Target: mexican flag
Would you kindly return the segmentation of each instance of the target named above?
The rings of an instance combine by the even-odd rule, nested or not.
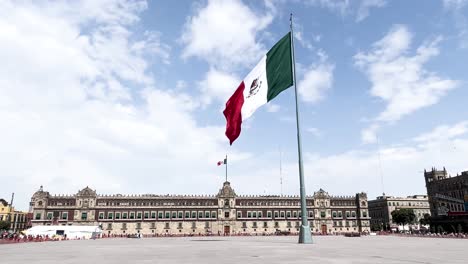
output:
[[[224,112],[227,122],[225,135],[229,138],[231,144],[240,136],[242,122],[248,118],[261,106],[272,100],[283,91],[293,85],[292,59],[291,52],[291,33],[289,32],[267,52],[260,61],[242,81],[234,93],[227,102]]]

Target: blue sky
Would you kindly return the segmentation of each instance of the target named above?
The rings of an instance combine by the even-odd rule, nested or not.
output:
[[[88,185],[99,193],[215,194],[224,180],[224,169],[216,166],[216,162],[229,154],[229,179],[239,194],[280,194],[279,149],[283,157],[283,194],[298,194],[297,155],[293,89],[287,90],[245,122],[239,138],[231,148],[224,134],[224,104],[243,78],[271,46],[289,31],[289,13],[294,13],[297,78],[299,91],[307,194],[322,188],[334,195],[350,195],[365,190],[371,199],[385,191],[389,195],[407,195],[425,193],[422,170],[445,166],[452,175],[467,169],[468,137],[466,66],[468,53],[468,0],[413,1],[362,0],[194,1],[59,1],[55,2],[3,1],[0,5],[0,57],[4,58],[0,72],[0,125],[4,135],[0,137],[1,181],[0,197],[9,197],[11,192],[17,193],[17,207],[25,209],[32,193],[42,184],[50,193],[73,193]]]

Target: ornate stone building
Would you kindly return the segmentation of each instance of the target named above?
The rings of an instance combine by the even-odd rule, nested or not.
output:
[[[447,174],[446,169],[440,170],[433,168],[429,171],[424,170],[424,174],[431,213],[431,227],[433,232],[468,232],[468,171],[462,172],[453,177]]]
[[[247,233],[251,234],[274,233],[278,231],[291,232],[298,232],[301,221],[300,200],[298,196],[238,196],[231,187],[229,182],[225,182],[217,195],[155,195],[151,194],[143,195],[99,195],[93,190],[88,187],[81,190],[75,195],[52,195],[40,188],[31,198],[30,211],[33,215],[32,225],[101,225],[104,233],[111,235],[130,234],[140,233],[145,234],[234,234]],[[308,219],[313,232],[329,233],[348,232],[366,232],[370,230],[367,200],[367,194],[359,193],[354,196],[331,196],[321,189],[312,196],[307,196]]]
[[[412,209],[416,216],[416,223],[409,226],[414,229],[419,229],[419,220],[423,218],[425,214],[430,214],[430,210],[427,195],[415,195],[404,197],[398,197],[388,196],[382,195],[384,196],[378,196],[377,199],[369,201],[369,212],[371,219],[371,225],[377,230],[386,230],[399,226],[393,222],[391,213],[395,210],[406,208],[407,209]]]

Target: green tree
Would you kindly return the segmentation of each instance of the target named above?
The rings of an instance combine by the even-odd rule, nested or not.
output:
[[[419,221],[420,224],[423,225],[430,225],[430,214],[426,214],[428,213],[424,214],[424,218],[421,218]]]
[[[415,222],[416,216],[413,210],[404,208],[404,209],[395,210],[391,213],[394,224],[395,223],[403,225],[403,229],[406,224],[410,224]]]
[[[6,221],[0,221],[0,230],[8,230],[10,226],[10,222]]]
[[[371,225],[371,231],[381,231],[382,229],[382,224],[380,223],[374,223],[372,224]]]

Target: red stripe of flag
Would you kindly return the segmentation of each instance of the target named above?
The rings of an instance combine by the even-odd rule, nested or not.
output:
[[[230,145],[239,137],[241,130],[242,119],[241,110],[244,103],[244,97],[243,92],[244,94],[245,85],[243,81],[241,83],[234,93],[227,102],[225,110],[223,112],[227,122],[225,135],[227,136],[230,141]]]

